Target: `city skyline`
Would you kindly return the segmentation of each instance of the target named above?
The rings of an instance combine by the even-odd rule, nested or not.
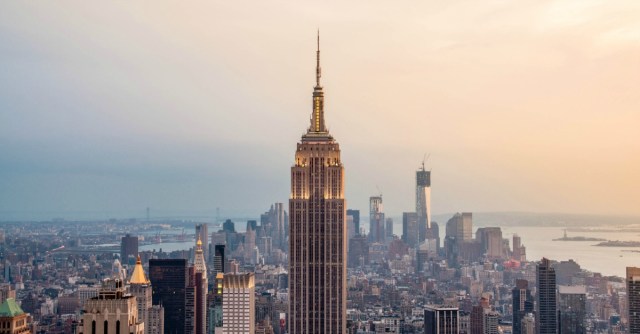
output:
[[[75,5],[63,9],[51,4],[2,3],[0,57],[7,73],[0,78],[1,137],[0,154],[0,211],[6,219],[49,219],[71,212],[95,212],[97,217],[144,211],[146,207],[177,212],[214,211],[218,206],[228,213],[259,213],[267,204],[288,199],[286,164],[293,142],[307,118],[306,80],[315,65],[305,56],[314,48],[312,36],[320,26],[325,46],[325,65],[333,69],[324,79],[329,88],[328,122],[347,150],[343,153],[350,207],[366,210],[368,198],[382,190],[386,211],[394,217],[412,209],[414,174],[426,152],[432,153],[426,168],[433,171],[433,214],[463,211],[513,211],[640,215],[634,201],[640,188],[637,121],[640,104],[636,99],[640,30],[633,16],[640,11],[636,2],[564,1],[511,4],[459,2],[392,7],[376,1],[365,8],[327,4],[296,4],[281,12],[260,4],[246,14],[240,5],[219,3],[183,8],[164,3],[142,8],[132,4]]]

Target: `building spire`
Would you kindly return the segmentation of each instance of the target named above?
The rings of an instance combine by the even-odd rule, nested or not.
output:
[[[321,73],[320,60],[320,44],[319,29],[318,31],[317,39],[316,64],[316,84],[313,93],[313,110],[311,118],[311,123],[307,134],[312,135],[316,140],[320,134],[320,136],[327,136],[328,132],[325,125],[324,114],[324,95],[322,87],[320,84]]]
[[[319,30],[318,28],[317,35],[317,53],[316,51],[317,57],[316,76],[316,86],[319,87],[320,87],[321,70],[320,65],[320,41]]]

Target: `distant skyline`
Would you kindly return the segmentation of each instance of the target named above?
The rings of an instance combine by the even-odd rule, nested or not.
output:
[[[434,214],[463,211],[480,212],[510,211],[632,215],[640,216],[640,36],[640,1],[563,0],[559,1],[467,1],[390,3],[386,1],[344,2],[195,2],[189,5],[162,1],[150,3],[6,2],[0,3],[0,221],[51,212],[51,219],[66,212],[111,213],[155,212],[214,213],[217,207],[227,216],[260,214],[274,202],[286,203],[289,199],[291,154],[311,115],[311,95],[315,81],[315,33],[320,27],[326,120],[332,135],[340,142],[345,170],[347,207],[367,212],[369,195],[383,194],[385,212],[394,217],[415,207],[415,174],[425,153],[432,154],[426,165],[432,172],[432,206]]]

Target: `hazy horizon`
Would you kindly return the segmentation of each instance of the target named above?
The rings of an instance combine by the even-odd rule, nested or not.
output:
[[[368,211],[368,197],[383,192],[385,211],[395,214],[414,210],[415,174],[426,152],[431,154],[426,167],[432,170],[432,207],[435,214],[463,211],[480,212],[563,212],[581,214],[640,216],[640,79],[640,2],[579,0],[505,2],[460,1],[391,3],[383,1],[352,2],[194,2],[188,6],[178,3],[3,2],[0,10],[0,213],[55,212],[139,212],[142,218],[146,208],[179,212],[263,212],[274,202],[287,202],[295,146],[308,126],[314,77],[316,28],[320,28],[326,120],[332,134],[341,145],[345,174],[347,207]]]

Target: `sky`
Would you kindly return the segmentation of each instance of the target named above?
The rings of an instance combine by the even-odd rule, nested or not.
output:
[[[434,215],[460,211],[486,212],[505,211],[640,215],[640,3],[636,1],[556,0],[348,1],[239,1],[110,1],[101,3],[81,1],[5,1],[0,3],[0,220],[85,216],[101,217],[144,216],[147,206],[157,215],[213,215],[218,207],[222,216],[257,216],[275,202],[287,202],[296,143],[308,126],[315,71],[316,30],[320,29],[326,123],[342,148],[348,207],[368,211],[368,197],[382,192],[386,213],[393,215],[414,210],[415,172],[428,153],[427,168],[432,170],[432,206]]]

